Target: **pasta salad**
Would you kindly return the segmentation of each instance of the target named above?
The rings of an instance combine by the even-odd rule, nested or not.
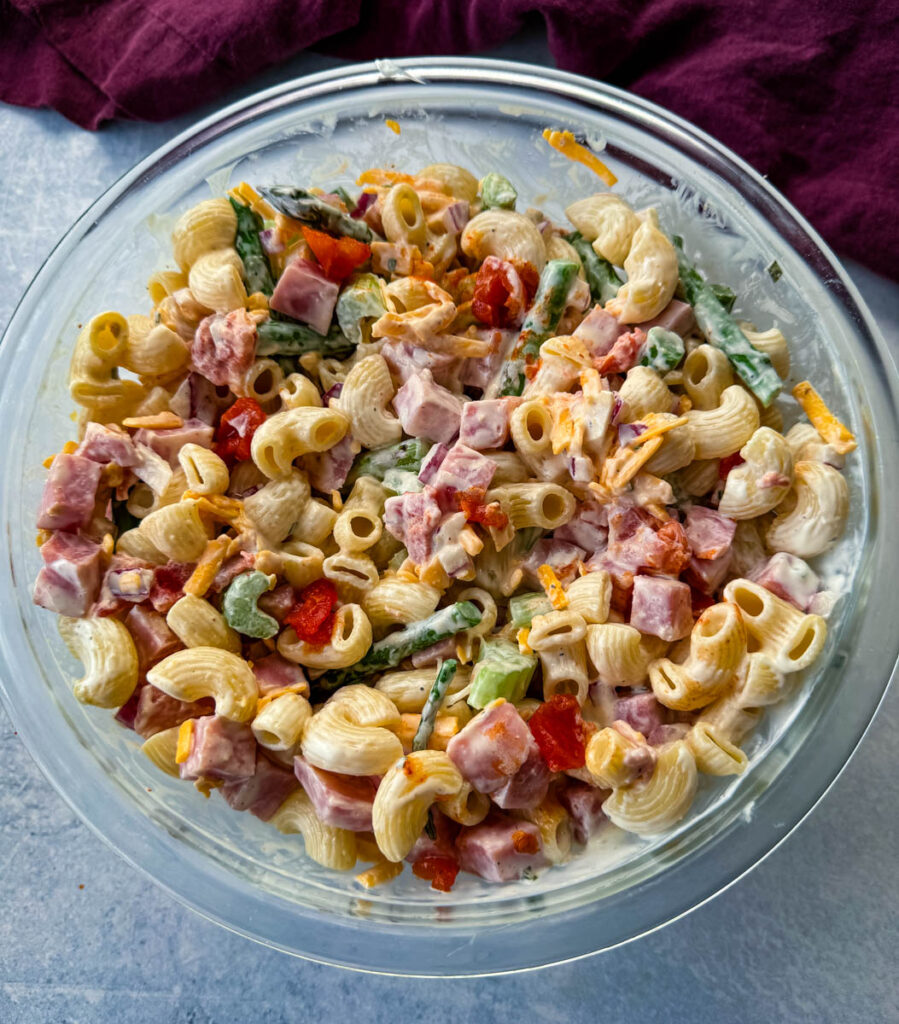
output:
[[[388,882],[409,862],[415,875],[448,892],[461,869],[496,883],[527,877],[567,860],[601,829],[653,835],[674,827],[688,813],[702,775],[735,776],[747,768],[743,739],[822,651],[833,600],[809,562],[840,538],[850,497],[841,468],[856,442],[807,381],[791,389],[807,418],[785,430],[778,399],[791,368],[782,331],[737,319],[732,289],[706,279],[652,209],[637,210],[611,190],[569,204],[564,225],[520,204],[507,178],[437,163],[413,175],[376,167],[360,175],[361,193],[242,184],[181,214],[172,236],[174,265],[150,278],[150,314],[99,313],[81,328],[71,361],[70,391],[83,412],[78,438],[51,458],[37,523],[41,559],[33,601],[59,615],[60,634],[85,669],[73,692],[84,703],[114,710],[156,768],[304,840],[306,855],[329,868],[361,871],[362,886]]]

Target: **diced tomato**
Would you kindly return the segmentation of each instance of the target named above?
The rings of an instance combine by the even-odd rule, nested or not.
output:
[[[235,462],[248,461],[251,456],[251,442],[256,430],[266,420],[266,415],[256,400],[244,397],[238,399],[222,416],[218,427],[214,451],[230,468]]]
[[[334,611],[338,598],[336,587],[332,581],[322,577],[310,584],[299,593],[297,602],[285,617],[284,622],[295,630],[298,638],[314,646],[323,646],[331,641],[335,616]]]
[[[474,295],[472,301],[472,312],[477,319],[491,327],[503,327],[516,319],[530,306],[540,278],[531,264],[523,261],[505,261],[493,256],[487,256],[479,269],[475,280]]]
[[[645,331],[637,327],[633,331],[619,336],[609,353],[596,361],[596,368],[601,375],[624,373],[635,365],[646,338]]]
[[[721,459],[719,465],[719,478],[724,481],[731,470],[745,461],[743,457],[737,452]]]
[[[365,263],[371,257],[371,247],[367,244],[347,236],[335,237],[303,225],[301,231],[326,276],[332,280],[339,282],[350,276],[357,267]]]
[[[426,854],[414,862],[412,869],[416,876],[422,879],[431,881],[431,887],[436,890],[447,892],[451,890],[459,871],[459,866],[453,858],[436,854]]]
[[[484,499],[486,494],[485,489],[478,487],[474,487],[455,495],[455,500],[458,506],[464,513],[468,521],[503,530],[508,524],[508,516],[503,512],[499,502],[486,503]]]
[[[691,554],[684,527],[675,520],[670,520],[657,530],[657,538],[664,542],[664,547],[659,551],[648,551],[647,556],[647,563],[648,567],[663,573],[677,576],[686,568],[690,561]]]
[[[539,706],[528,721],[529,728],[549,769],[554,772],[576,769],[584,766],[587,735],[586,724],[581,716],[577,698],[570,694],[557,694]]]

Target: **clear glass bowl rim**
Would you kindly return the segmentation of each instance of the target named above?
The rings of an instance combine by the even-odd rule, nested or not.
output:
[[[775,783],[755,799],[751,819],[736,816],[706,844],[637,887],[560,916],[549,906],[522,923],[530,931],[540,928],[537,943],[506,953],[508,926],[482,928],[470,936],[404,924],[385,930],[314,914],[248,887],[119,802],[109,801],[67,770],[67,758],[75,755],[75,743],[48,746],[38,720],[13,698],[16,661],[9,643],[0,646],[0,693],[23,741],[46,777],[86,824],[123,858],[196,912],[250,938],[305,958],[374,972],[446,977],[503,973],[574,959],[630,941],[678,918],[725,889],[769,854],[810,813],[841,772],[873,718],[895,668],[898,642],[892,639],[881,653],[879,678],[853,713],[834,719],[835,705],[826,711],[817,728],[830,727],[830,743],[807,744],[792,776],[789,794]],[[72,226],[44,263],[13,315],[0,348],[0,380],[8,381],[7,369],[16,351],[12,342],[43,284],[52,279],[69,253],[100,218],[111,214],[120,198],[177,161],[179,153],[187,152],[259,115],[296,104],[327,90],[350,92],[393,81],[514,87],[558,95],[585,105],[644,120],[737,173],[756,204],[765,203],[791,230],[790,242],[804,253],[857,324],[859,340],[872,369],[871,387],[880,386],[876,481],[887,481],[885,455],[894,463],[899,437],[896,373],[887,345],[846,272],[808,223],[746,163],[694,126],[648,102],[607,85],[540,66],[474,58],[411,58],[346,66],[286,82],[246,98],[206,118],[148,156],[111,186]],[[391,955],[371,951],[379,934],[390,935]],[[3,533],[3,588],[8,583],[9,538]],[[899,570],[899,559],[885,550],[880,566]],[[0,411],[11,402],[11,387],[4,383]],[[875,580],[871,597],[886,596],[886,588]],[[883,517],[888,503],[881,501],[871,514]],[[873,536],[883,545],[883,530]]]

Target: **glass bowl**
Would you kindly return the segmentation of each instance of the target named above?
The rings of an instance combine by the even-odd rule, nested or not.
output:
[[[497,973],[568,960],[625,942],[681,915],[727,886],[771,851],[821,798],[858,744],[887,686],[898,652],[890,589],[899,575],[899,550],[885,528],[897,501],[897,376],[881,336],[844,270],[806,222],[758,174],[708,136],[643,100],[578,77],[522,64],[442,57],[358,65],[314,75],[267,90],[200,123],[140,163],[92,206],[66,234],[36,277],[10,323],[0,355],[0,427],[5,438],[0,553],[2,691],[17,730],[47,777],[82,818],[126,859],[199,913],[252,938],[300,956],[370,971],[439,976]],[[55,617],[31,604],[31,584],[39,565],[33,525],[43,480],[42,460],[74,433],[65,375],[78,324],[105,308],[144,313],[149,305],[143,282],[171,259],[168,233],[179,211],[239,180],[349,185],[365,167],[389,164],[413,170],[435,161],[459,162],[480,176],[496,169],[516,182],[522,201],[559,220],[568,201],[604,188],[588,170],[553,151],[539,137],[545,126],[572,129],[604,153],[635,205],[658,205],[664,226],[682,235],[700,267],[738,291],[740,316],[766,326],[777,320],[791,341],[795,379],[808,375],[858,436],[859,450],[848,462],[853,511],[844,540],[822,563],[824,576],[845,591],[830,622],[827,650],[791,700],[768,716],[748,745],[751,767],[735,781],[704,778],[693,810],[675,831],[648,842],[609,829],[568,865],[543,872],[537,880],[494,886],[463,875],[450,895],[433,892],[407,871],[392,884],[371,891],[304,859],[301,842],[159,773],[138,753],[134,735],[116,725],[110,713],[79,706],[68,685],[78,669],[57,635]],[[766,270],[775,258],[784,273],[776,282]],[[385,126],[386,117],[400,122],[399,137]]]

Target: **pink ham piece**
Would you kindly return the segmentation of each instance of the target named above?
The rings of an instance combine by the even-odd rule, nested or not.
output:
[[[406,861],[413,864],[427,856],[437,856],[448,857],[456,861],[455,841],[460,829],[459,825],[450,819],[434,806],[431,810],[431,815],[434,826],[435,838],[431,838],[425,831],[421,834],[407,856]]]
[[[684,638],[690,633],[693,623],[690,587],[684,582],[658,577],[638,576],[634,578],[633,597],[629,624],[643,632],[670,642]]]
[[[305,259],[298,259],[288,265],[279,279],[269,303],[271,309],[307,324],[321,335],[327,335],[333,315],[340,287],[328,279],[318,266]]]
[[[74,530],[87,527],[92,517],[101,476],[102,468],[99,463],[78,455],[59,453],[54,458],[45,484],[37,522],[38,528],[49,530]]]
[[[607,507],[592,502],[579,505],[574,518],[554,531],[553,538],[559,541],[566,541],[588,552],[594,552],[606,546],[609,536]]]
[[[155,610],[166,615],[172,607],[184,594],[183,588],[193,571],[194,567],[192,563],[169,562],[165,565],[157,567],[154,574],[154,578],[149,597],[150,602]]]
[[[489,458],[458,442],[449,452],[441,464],[433,480],[433,486],[440,494],[438,499],[443,507],[455,508],[453,498],[455,493],[476,488],[487,490],[496,470],[496,464]]]
[[[578,562],[584,559],[586,551],[582,548],[563,540],[544,538],[535,545],[521,566],[530,581],[537,587],[542,587],[538,574],[539,567],[545,564],[550,566],[562,583],[566,585],[574,580],[578,572]]]
[[[121,428],[113,424],[104,425],[90,420],[86,425],[83,439],[74,454],[101,464],[115,463],[122,467],[130,467],[135,465],[138,459],[134,443],[130,435]]]
[[[313,488],[327,495],[343,487],[360,447],[349,434],[330,449],[322,453],[306,455],[303,461],[310,482]]]
[[[499,372],[518,336],[518,331],[496,329],[490,329],[475,333],[478,338],[491,341],[492,351],[484,357],[464,359],[459,377],[461,384],[486,391],[496,380]]]
[[[622,333],[622,326],[617,319],[597,304],[587,315],[573,332],[573,336],[583,341],[591,357],[595,359],[605,356],[610,352],[616,341]]]
[[[291,793],[298,788],[299,784],[294,774],[289,771],[277,766],[261,753],[257,751],[255,772],[250,777],[240,781],[228,782],[221,789],[222,795],[231,808],[238,811],[248,811],[263,821],[268,821],[275,813]]]
[[[283,583],[269,592],[262,594],[257,601],[258,608],[275,618],[280,624],[284,619],[296,603],[296,594],[292,586],[288,583]]]
[[[265,696],[270,693],[292,686],[301,686],[303,695],[308,695],[309,690],[307,681],[302,668],[284,658],[280,654],[274,653],[253,662],[252,668],[255,676],[260,696]]]
[[[803,559],[786,552],[777,552],[769,559],[750,573],[749,578],[755,581],[775,595],[792,604],[802,611],[807,611],[811,602],[819,587],[819,578]]]
[[[178,467],[178,453],[185,444],[192,443],[204,448],[211,448],[213,439],[213,427],[198,418],[192,418],[185,421],[181,427],[162,429],[141,428],[135,433],[134,438],[136,442],[144,444],[167,461],[170,467],[174,468]]]
[[[140,690],[133,728],[145,739],[169,728],[175,727],[192,718],[202,720],[202,716],[213,716],[215,711],[214,701],[210,698],[204,698],[198,701],[186,702],[172,698],[151,684],[146,684]]]
[[[143,605],[135,605],[129,611],[124,621],[134,640],[140,667],[144,672],[157,662],[183,647],[179,639],[169,627],[161,614]]]
[[[565,787],[558,792],[559,801],[569,814],[574,839],[581,844],[586,844],[591,836],[597,832],[607,819],[602,809],[602,804],[612,792],[580,782],[569,781]]]
[[[684,580],[701,593],[710,597],[720,586],[728,574],[732,558],[732,550],[727,550],[723,555],[713,559],[701,559],[693,555],[684,573]]]
[[[513,819],[501,814],[490,814],[484,822],[471,828],[463,828],[456,842],[456,849],[461,869],[493,882],[506,882],[521,878],[526,869],[535,870],[547,865],[548,861],[543,851],[542,839],[538,828],[531,822]]]
[[[411,560],[418,566],[427,563],[433,554],[433,539],[442,517],[442,510],[428,489],[422,492],[408,492],[385,500],[384,519],[385,527],[389,533],[404,544]]]
[[[698,505],[690,508],[686,515],[684,525],[689,545],[694,555],[702,559],[717,559],[730,550],[736,530],[736,522],[713,510]]]
[[[244,309],[237,309],[225,315],[215,314],[202,320],[196,330],[190,346],[191,367],[214,385],[227,385],[233,392],[240,388],[243,376],[252,364],[255,357],[257,338],[256,325]]]
[[[689,304],[673,298],[659,315],[651,320],[636,325],[645,332],[656,326],[672,331],[685,338],[695,326],[695,319],[692,308]]]
[[[438,385],[451,385],[458,371],[459,359],[449,354],[435,353],[402,341],[388,341],[382,346],[380,353],[387,363],[392,377],[402,383],[426,370],[430,372]]]
[[[511,411],[522,401],[517,398],[501,398],[468,402],[463,406],[459,436],[459,443],[480,451],[500,448],[508,441]]]
[[[99,544],[75,534],[56,532],[40,549],[44,565],[38,573],[33,592],[33,600],[36,605],[69,617],[81,617],[85,615],[98,596],[100,584],[100,565],[102,550]]]
[[[596,360],[596,368],[603,375],[623,373],[632,368],[636,363],[646,338],[644,333],[639,327],[618,337],[610,351],[605,355]]]
[[[372,808],[377,788],[374,781],[370,777],[342,775],[314,767],[299,756],[294,758],[294,770],[296,776],[312,803],[318,817],[324,824],[353,831],[370,831],[372,827]]]
[[[546,796],[551,776],[550,772],[534,740],[528,752],[525,761],[514,775],[503,785],[491,794],[491,798],[497,806],[505,810],[522,810],[531,809],[539,805]]]
[[[450,442],[459,432],[462,409],[460,400],[447,389],[436,384],[430,371],[426,370],[410,377],[397,392],[393,399],[393,406],[406,434],[435,442]]]
[[[479,793],[492,794],[507,784],[523,765],[533,750],[534,740],[526,724],[512,704],[504,701],[488,708],[470,721],[447,745],[447,753],[461,773]]]
[[[172,397],[170,404],[171,411],[185,420],[195,418],[211,425],[216,423],[220,414],[235,401],[235,397],[227,386],[214,384],[201,374],[194,372],[189,374]]]
[[[659,725],[647,736],[648,741],[652,747],[662,746],[668,743],[685,739],[690,730],[690,725],[684,722],[670,723]]]
[[[255,562],[255,554],[251,552],[241,551],[223,563],[213,579],[210,589],[213,593],[220,593],[238,576],[253,569]]]
[[[666,718],[665,709],[657,700],[652,692],[635,694],[618,699],[614,713],[615,720],[625,722],[646,738],[659,726],[665,724]]]
[[[186,760],[180,764],[180,775],[182,779],[195,780],[202,778],[220,780],[227,783],[239,782],[254,776],[256,768],[256,742],[249,724],[235,722],[221,716],[213,715],[195,720],[191,738],[190,752]]]

